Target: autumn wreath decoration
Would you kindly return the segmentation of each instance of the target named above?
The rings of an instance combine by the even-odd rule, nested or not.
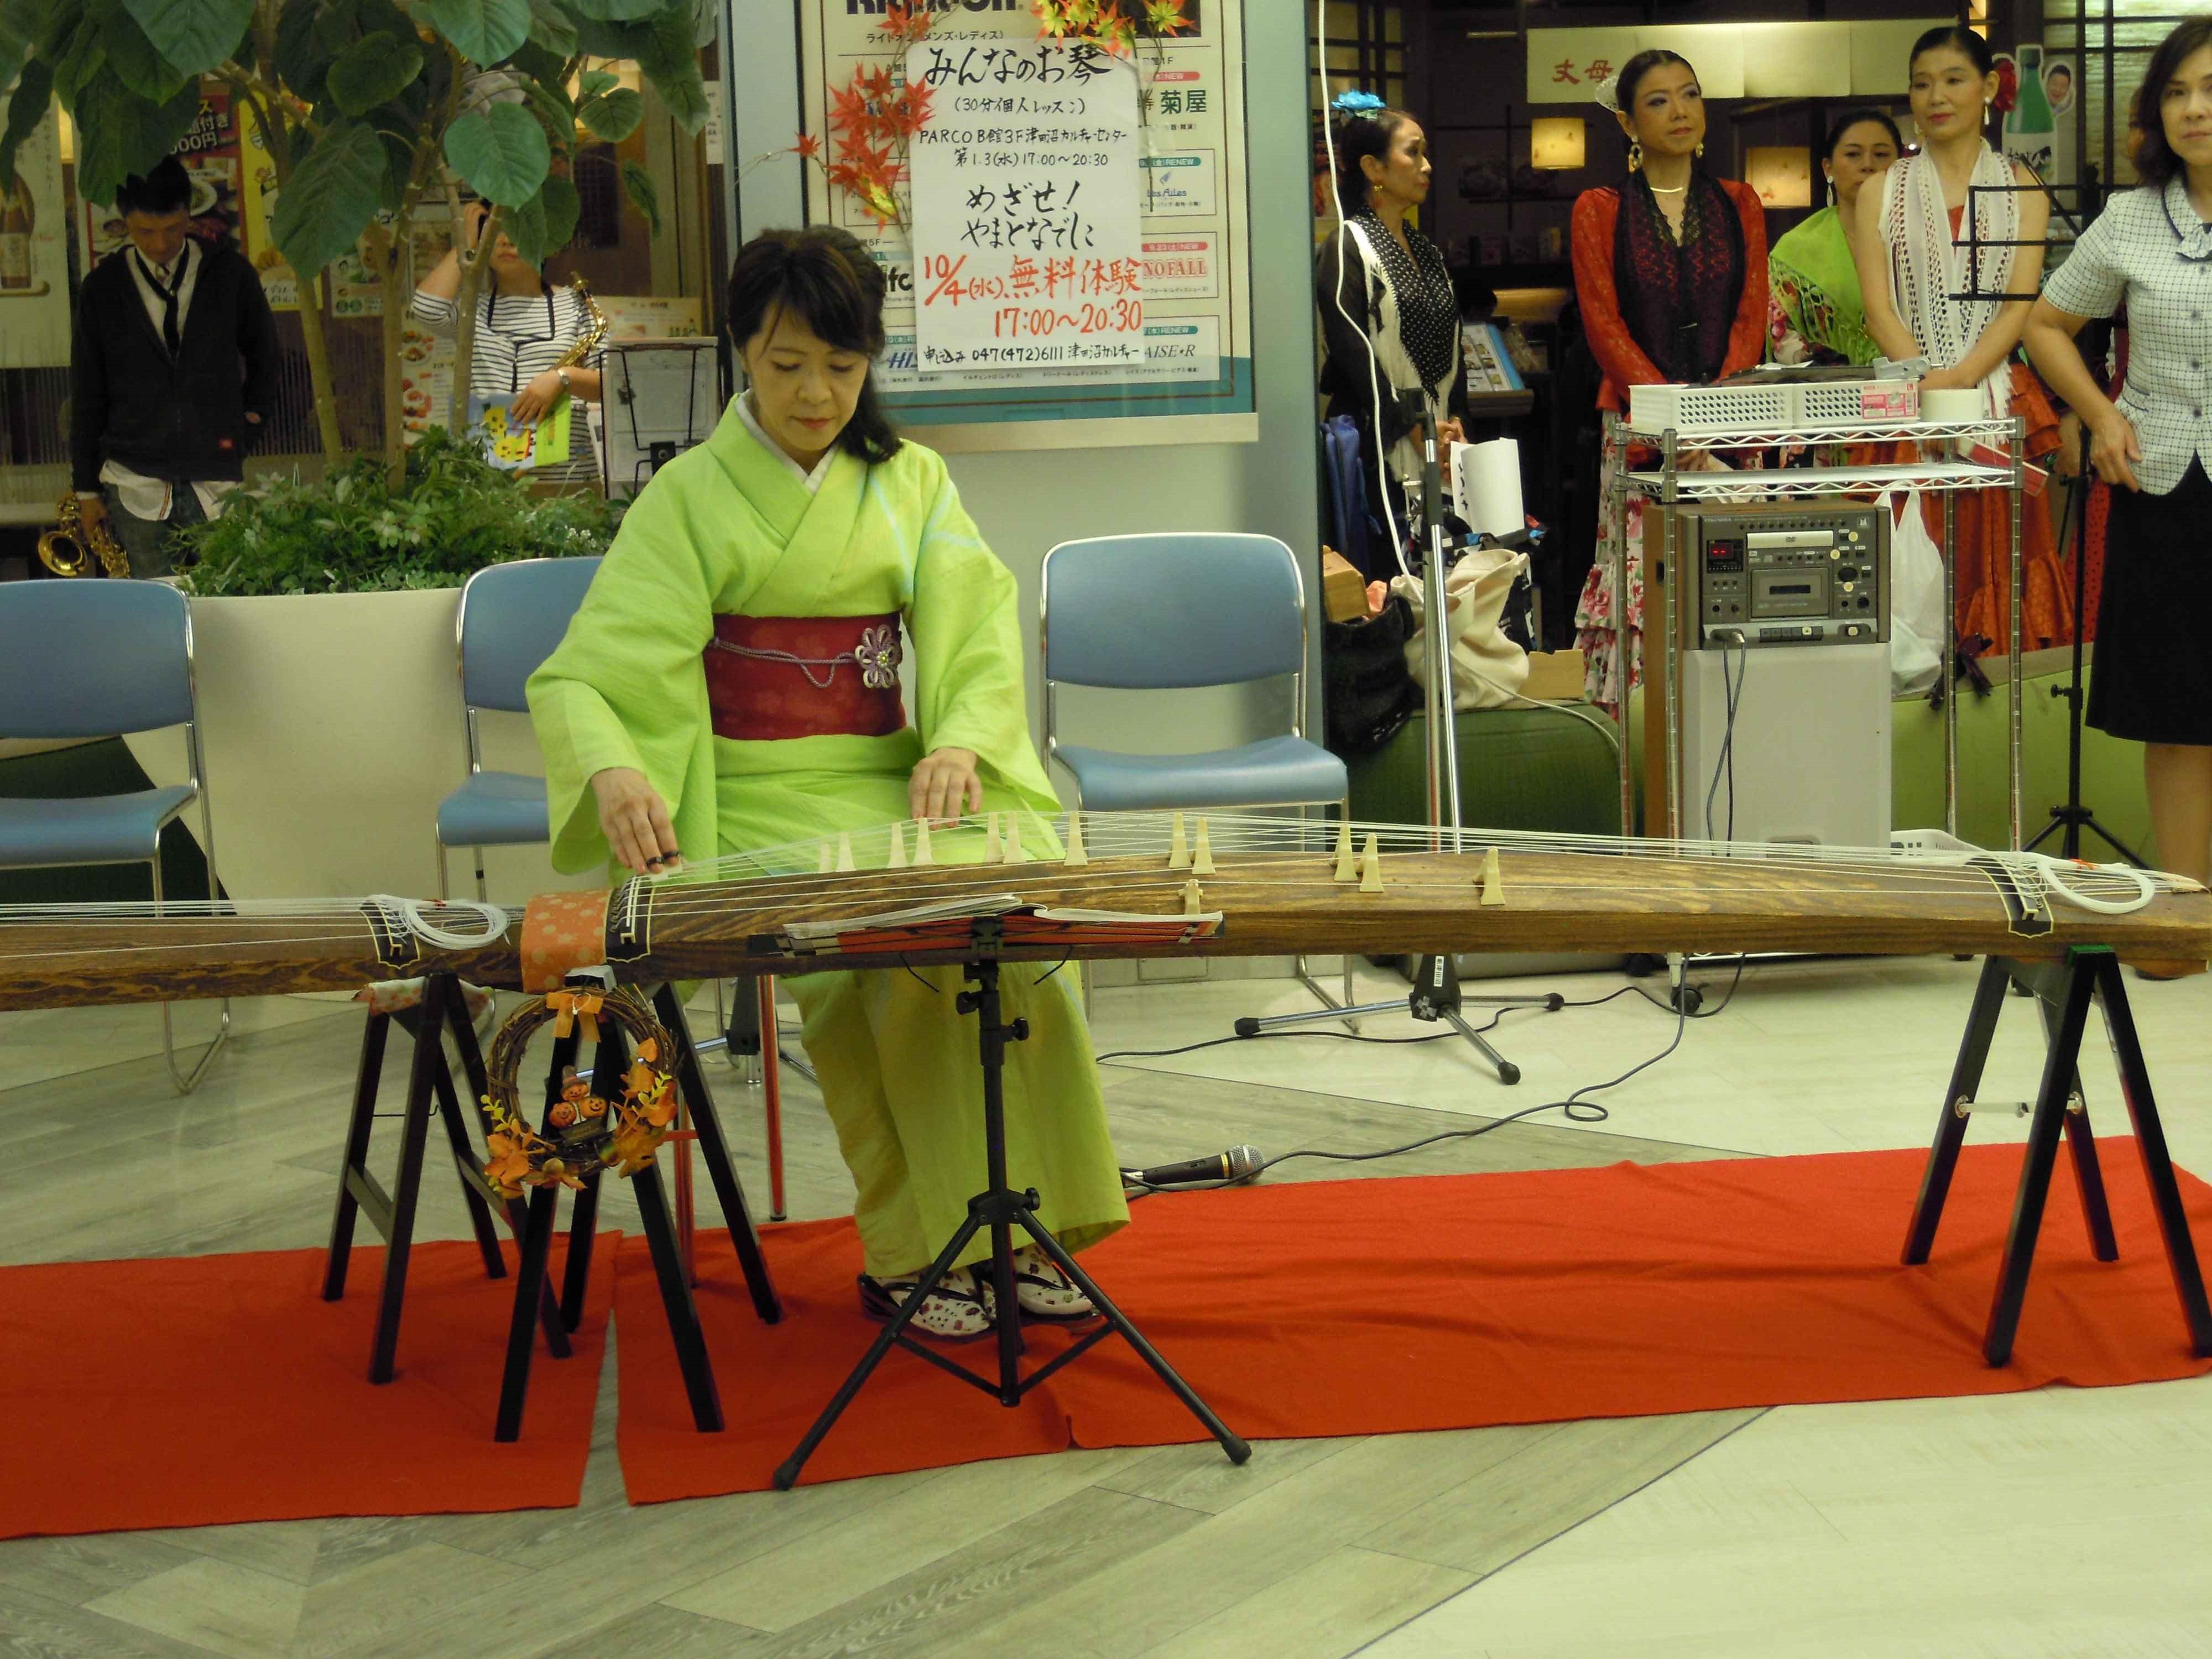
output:
[[[502,1198],[520,1197],[526,1188],[562,1186],[580,1189],[585,1178],[609,1168],[624,1178],[651,1164],[674,1123],[677,1108],[671,1039],[646,1002],[630,989],[569,988],[553,992],[526,1003],[501,1027],[489,1057],[488,1091],[482,1102],[490,1157],[483,1174]],[[520,1108],[519,1079],[530,1038],[550,1022],[559,1037],[580,1030],[600,1055],[609,1053],[598,1032],[600,1020],[610,1020],[626,1035],[635,1059],[620,1081],[618,1099],[603,1074],[586,1084],[570,1066],[542,1133],[532,1130]]]

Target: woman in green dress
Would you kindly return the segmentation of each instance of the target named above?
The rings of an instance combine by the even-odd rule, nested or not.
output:
[[[1830,129],[1821,166],[1829,186],[1829,204],[1776,241],[1769,254],[1769,358],[1779,363],[1871,363],[1882,354],[1868,331],[1854,254],[1858,191],[1869,179],[1879,176],[1904,153],[1895,121],[1881,110],[1868,108],[1845,112]]]
[[[963,813],[1018,818],[1031,850],[1055,845],[1046,817],[1058,805],[1029,737],[1015,578],[982,542],[938,454],[897,437],[877,404],[869,368],[884,346],[884,276],[854,238],[836,228],[763,232],[738,253],[727,309],[749,384],[706,442],[662,466],[634,505],[563,641],[528,683],[531,709],[546,757],[555,866],[650,873],[913,818],[931,822],[937,861],[979,861],[986,837]],[[803,1036],[855,1184],[864,1311],[889,1318],[988,1186],[981,1127],[981,1073],[973,1021],[956,1011],[959,969],[809,974],[788,981],[805,1017]],[[1030,1023],[1004,1061],[1010,1184],[1041,1193],[1040,1223],[1075,1251],[1126,1225],[1127,1212],[1073,974],[1008,963],[1001,978],[1006,1018]],[[914,1328],[954,1340],[986,1334],[995,1306],[988,1279],[968,1270],[990,1249],[983,1233],[917,1314]],[[1089,1299],[1031,1246],[1017,1255],[1017,1298],[1026,1318],[1089,1317]],[[913,652],[914,719],[909,722],[896,672],[902,632]]]

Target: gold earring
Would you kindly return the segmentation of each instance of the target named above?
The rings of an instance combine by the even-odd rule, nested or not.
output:
[[[1641,168],[1643,161],[1643,149],[1639,139],[1632,137],[1628,150],[1627,165],[1630,172],[1634,173]]]
[[[1696,158],[1702,159],[1705,153],[1705,146],[1704,141],[1700,140],[1696,145],[1694,154]]]

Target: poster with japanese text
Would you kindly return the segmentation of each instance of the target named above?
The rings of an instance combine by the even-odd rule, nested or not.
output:
[[[1106,260],[1091,282],[1122,289],[1103,295],[1122,349],[1107,356],[1073,353],[1024,363],[1005,355],[951,365],[924,361],[917,264],[908,223],[879,223],[849,191],[827,183],[824,167],[839,159],[831,114],[870,76],[878,88],[905,88],[909,52],[922,46],[943,49],[950,64],[930,90],[930,113],[969,118],[982,128],[1020,126],[1023,142],[994,146],[1026,155],[1029,127],[1067,125],[1042,112],[951,109],[955,96],[1035,96],[1018,88],[993,94],[957,82],[969,50],[1012,52],[1011,64],[1039,47],[1038,21],[1027,0],[960,0],[935,10],[919,40],[895,38],[881,0],[805,0],[802,36],[805,131],[823,140],[823,156],[807,168],[807,216],[852,230],[884,269],[890,286],[886,349],[874,373],[888,408],[928,441],[969,449],[1256,440],[1252,361],[1242,43],[1243,0],[1182,0],[1182,32],[1113,54],[1113,82],[1134,105],[1135,271]],[[999,257],[1005,295],[981,294],[991,309],[1040,313],[1051,276],[1042,259],[1073,250],[1023,249],[1030,265],[1017,279],[1015,251],[954,248],[928,251],[971,258],[955,280],[980,273],[973,259],[985,251]],[[930,198],[933,148],[916,137],[901,196]],[[1170,437],[1146,422],[1188,416],[1225,417]],[[1018,190],[1015,223],[1037,216],[1026,185]],[[1119,131],[1093,118],[1089,101],[1073,126]],[[1065,313],[1085,320],[1053,295],[1052,326]],[[1075,193],[1079,206],[1089,209],[1098,179]],[[1067,204],[1057,189],[1047,196],[1045,215]],[[1095,44],[1073,40],[1058,50],[1099,52]],[[951,224],[956,240],[965,228],[964,213]],[[1077,307],[1103,296],[1076,295]]]
[[[918,366],[921,370],[1143,363],[1143,311],[1137,65],[1088,43],[1042,40],[1006,46],[921,42],[910,48],[905,67],[907,83],[932,90],[930,114],[912,139],[910,219],[918,280],[915,296]]]

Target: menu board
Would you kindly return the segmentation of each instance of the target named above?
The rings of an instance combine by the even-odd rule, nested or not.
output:
[[[919,274],[908,228],[880,224],[811,163],[806,179],[808,219],[839,224],[860,238],[888,276],[887,348],[874,371],[879,392],[898,420],[943,446],[971,449],[1257,440],[1251,339],[1241,0],[1182,0],[1188,31],[1109,58],[1109,72],[1084,76],[1082,91],[1037,83],[1048,52],[1103,54],[1085,43],[1042,43],[1027,5],[951,8],[912,46],[885,35],[881,0],[806,0],[802,15],[804,127],[836,159],[828,111],[860,71],[887,70],[902,86],[911,64],[938,65],[930,117],[910,149],[908,224],[919,227],[925,255],[967,264]],[[1028,162],[1031,129],[1053,131],[1065,152],[1104,155],[1103,166],[1039,170],[1066,178],[1036,210],[1034,179],[1018,175],[1015,209],[987,176],[992,228],[978,228],[982,240],[1023,224],[1034,240],[1092,238],[1091,246],[981,247],[963,240],[969,213],[933,218],[953,145],[927,136],[934,123],[955,119],[984,129],[1018,129],[1019,142],[967,145]],[[957,343],[974,320],[1017,331],[984,343],[1029,346],[1026,327],[1090,348],[1046,356],[995,349],[978,354]],[[1133,270],[1126,228],[1108,229],[1109,198],[1121,188],[1135,202]],[[1057,104],[1080,97],[1082,110],[956,108],[961,99]],[[1101,106],[1109,87],[1135,106],[1133,137]],[[1034,60],[1004,89],[961,80]],[[1148,423],[1179,416],[1233,416],[1179,434]],[[933,331],[926,357],[922,312],[939,307],[953,332]],[[1072,198],[1083,222],[1069,222],[1066,186],[1079,172],[1090,174]],[[951,246],[929,241],[949,225]]]

